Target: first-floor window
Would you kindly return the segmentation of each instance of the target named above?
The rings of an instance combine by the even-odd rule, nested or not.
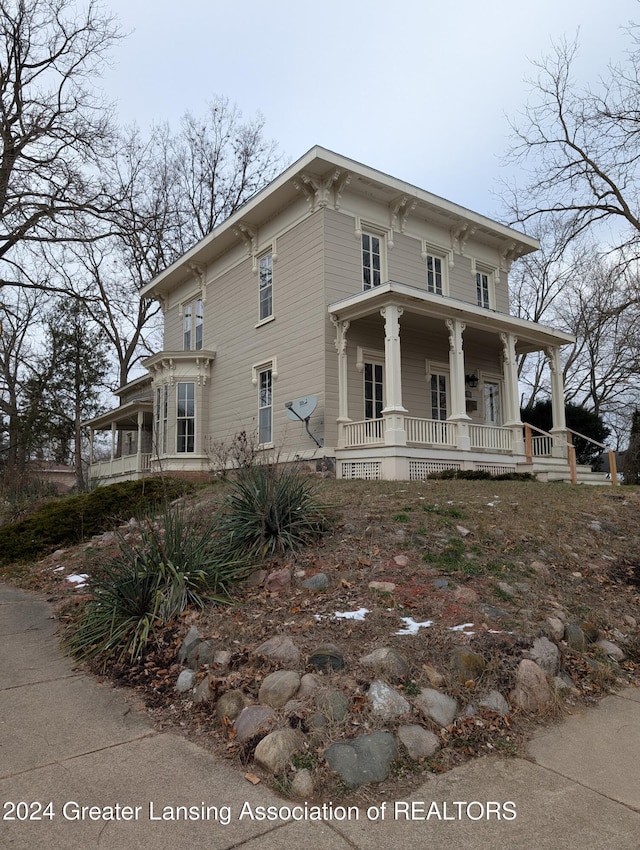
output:
[[[447,420],[447,379],[445,374],[432,374],[430,379],[431,399],[431,418],[435,420]]]
[[[384,384],[383,371],[383,365],[379,363],[369,362],[364,362],[364,405],[365,419],[378,419],[382,417],[383,404],[383,388]]]
[[[168,409],[169,385],[164,383],[163,387],[156,387],[155,410],[155,436],[154,434],[155,445],[154,449],[157,454],[166,454],[167,450]]]
[[[273,404],[272,390],[273,384],[273,373],[271,368],[267,368],[258,372],[258,386],[259,390],[258,407],[258,440],[259,444],[267,444],[272,442],[272,428],[273,424],[272,420]]]
[[[490,308],[489,285],[489,275],[482,272],[477,272],[476,275],[477,301],[478,306],[485,308]]]
[[[195,452],[195,384],[192,382],[183,382],[177,384],[177,452],[182,453],[191,452]]]

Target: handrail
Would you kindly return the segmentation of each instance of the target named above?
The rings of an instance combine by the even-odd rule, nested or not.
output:
[[[617,465],[614,451],[603,444],[585,435],[568,428],[566,430],[571,434],[587,441],[606,451],[607,451],[609,459],[609,469],[611,477],[612,485],[614,487],[618,485],[617,474]]]
[[[532,463],[533,458],[532,431],[533,430],[555,441],[561,440],[561,445],[564,444],[567,448],[568,461],[570,470],[570,479],[572,484],[577,484],[577,469],[575,447],[569,440],[562,440],[558,435],[554,435],[536,426],[531,425],[528,423],[524,423],[525,433],[525,452],[528,463]]]
[[[577,472],[575,447],[572,439],[565,440],[556,435],[551,434],[538,427],[524,422],[525,434],[525,452],[528,464],[532,462],[533,455],[532,434],[532,430],[552,439],[561,441],[560,444],[566,446],[568,450],[568,458],[570,469],[572,483],[577,483]],[[617,473],[617,467],[615,457],[615,452],[604,445],[595,440],[569,428],[564,428],[567,433],[585,440],[608,452],[612,487],[618,486]]]

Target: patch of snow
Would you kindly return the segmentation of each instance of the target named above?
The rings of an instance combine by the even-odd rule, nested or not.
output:
[[[418,630],[423,627],[429,627],[433,624],[432,620],[420,622],[417,622],[410,617],[404,617],[400,620],[405,623],[405,627],[394,633],[397,635],[413,635],[417,634]]]
[[[52,572],[60,572],[64,570],[64,568],[65,567],[61,566],[52,570],[54,571]]]
[[[470,628],[473,628],[474,624],[472,623],[465,623],[450,628],[449,630],[454,631],[459,631],[467,633],[469,633],[465,631]]]
[[[85,586],[86,582],[89,577],[87,574],[72,574],[66,577],[68,581],[77,585],[75,586],[79,589]]]
[[[335,612],[334,616],[339,619],[351,619],[355,620],[364,621],[366,615],[370,610],[363,607],[353,612]]]
[[[338,619],[349,619],[363,621],[367,613],[369,613],[369,609],[363,608],[350,612],[336,612],[330,617]],[[313,618],[317,621],[320,621],[324,619],[326,615],[319,614],[315,614]]]

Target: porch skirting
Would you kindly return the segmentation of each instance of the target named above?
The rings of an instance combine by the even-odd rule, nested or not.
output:
[[[380,446],[369,446],[365,449],[336,449],[336,474],[338,478],[349,479],[390,480],[423,480],[432,475],[448,470],[482,470],[494,475],[520,471],[531,471],[531,467],[527,467],[525,456],[506,455],[502,453],[463,451],[453,448],[448,450],[403,446]]]

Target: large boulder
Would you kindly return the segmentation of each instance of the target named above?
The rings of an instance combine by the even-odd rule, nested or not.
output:
[[[389,775],[391,764],[397,756],[397,748],[393,735],[385,731],[377,731],[372,733],[361,735],[347,742],[333,744],[327,749],[325,756],[330,769],[338,773],[345,784],[352,789],[373,782],[383,781]]]

